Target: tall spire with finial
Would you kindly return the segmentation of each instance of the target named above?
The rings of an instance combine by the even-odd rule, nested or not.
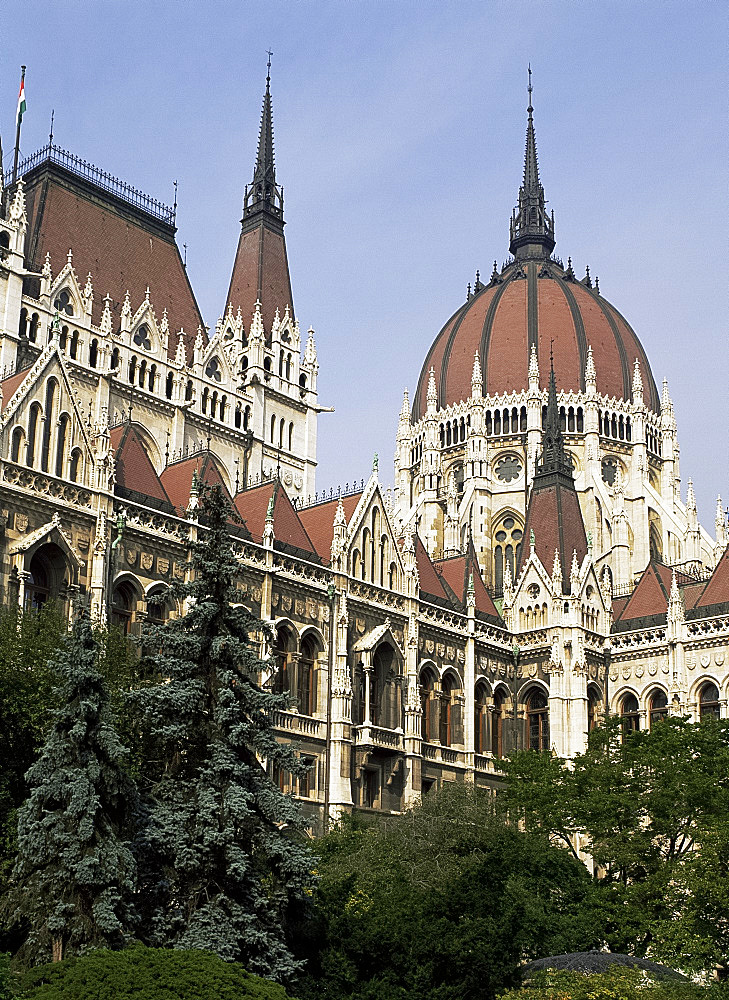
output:
[[[518,205],[513,212],[510,227],[510,251],[519,260],[530,258],[544,258],[550,255],[555,245],[553,220],[546,210],[546,203],[543,186],[540,184],[533,114],[532,95],[533,91],[531,66],[528,70],[528,116],[523,181],[519,193]]]
[[[537,469],[538,474],[560,473],[567,476],[572,480],[572,469],[567,458],[561,426],[556,387],[556,381],[552,357],[550,354],[550,370],[547,409],[543,440],[543,450],[542,457]]]
[[[252,183],[246,186],[244,202],[244,221],[249,214],[262,209],[283,222],[283,188],[276,184],[274,154],[272,103],[270,84],[271,57],[273,53],[269,50],[268,55],[266,84],[261,117],[257,154]]]
[[[266,336],[270,337],[276,312],[283,316],[287,308],[292,319],[294,315],[293,301],[284,234],[284,188],[276,182],[274,155],[273,120],[271,88],[271,50],[268,54],[266,82],[260,124],[257,151],[252,181],[245,187],[241,233],[226,303],[226,309],[240,310],[246,330],[252,321],[258,302]]]

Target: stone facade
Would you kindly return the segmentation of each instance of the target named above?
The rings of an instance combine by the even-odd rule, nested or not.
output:
[[[515,747],[544,748],[568,757],[583,748],[587,731],[606,709],[623,714],[626,726],[646,726],[665,714],[726,714],[729,691],[729,562],[725,516],[718,504],[715,541],[698,523],[692,487],[681,501],[676,423],[666,386],[658,397],[644,356],[631,358],[629,392],[605,393],[592,344],[582,343],[584,361],[574,386],[558,385],[562,369],[577,363],[564,344],[548,369],[533,330],[525,328],[524,386],[488,392],[498,360],[474,346],[467,399],[449,400],[427,359],[412,413],[406,397],[397,428],[394,492],[381,486],[377,464],[362,487],[309,502],[315,488],[318,359],[311,329],[304,344],[294,313],[283,234],[283,197],[273,175],[270,91],[267,84],[253,184],[246,191],[241,237],[224,314],[208,337],[175,244],[173,219],[163,206],[135,198],[51,146],[22,167],[20,181],[3,193],[0,215],[0,584],[3,602],[29,609],[84,594],[94,615],[138,635],[148,615],[177,615],[179,607],[147,605],[148,598],[186,575],[190,542],[197,537],[198,482],[220,482],[242,519],[230,532],[240,563],[239,598],[273,628],[273,645],[263,643],[264,683],[291,692],[295,706],[275,719],[280,738],[295,741],[312,766],[307,780],[274,777],[300,799],[314,828],[352,808],[400,812],[435,784],[458,779],[493,787],[499,780],[494,760]],[[490,296],[537,295],[536,317],[552,290],[565,286],[586,318],[596,293],[553,258],[554,220],[545,216],[530,162],[512,225],[513,259],[468,298],[466,312]],[[100,231],[131,248],[121,266],[98,242]],[[536,205],[536,223],[523,222]]]

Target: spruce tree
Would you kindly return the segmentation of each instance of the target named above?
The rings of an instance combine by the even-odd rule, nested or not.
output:
[[[119,948],[127,942],[136,922],[133,901],[137,868],[126,836],[136,790],[125,769],[127,755],[108,716],[109,695],[97,663],[98,649],[87,614],[77,616],[52,665],[60,682],[59,703],[51,729],[39,757],[25,775],[31,793],[18,812],[18,851],[8,901],[11,915],[27,932],[23,955],[34,964],[99,947]]]
[[[149,784],[145,798],[146,819],[140,845],[147,938],[149,945],[211,950],[227,961],[240,961],[252,972],[286,982],[299,968],[287,945],[287,921],[310,892],[312,859],[302,837],[302,820],[296,803],[282,792],[266,773],[262,760],[300,775],[306,770],[293,748],[277,743],[273,730],[273,712],[289,706],[288,698],[263,689],[259,681],[262,664],[258,656],[259,640],[267,627],[244,606],[236,605],[235,583],[239,570],[229,537],[230,508],[219,486],[201,491],[200,539],[192,545],[192,581],[172,586],[172,593],[186,614],[146,630],[145,647],[154,650],[143,663],[158,682],[132,695],[142,709],[148,735]]]

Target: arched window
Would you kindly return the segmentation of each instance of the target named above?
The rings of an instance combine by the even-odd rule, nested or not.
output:
[[[544,692],[538,689],[530,694],[527,703],[527,726],[528,748],[532,750],[543,751],[550,749],[549,730],[548,699]]]
[[[226,416],[226,411],[228,404],[226,395],[222,395],[220,401],[220,420],[225,422]]]
[[[145,386],[146,375],[147,367],[147,363],[145,359],[140,362],[138,376],[139,386],[144,389]]]
[[[393,705],[391,700],[392,688],[390,682],[392,670],[393,650],[391,646],[386,643],[382,643],[375,652],[369,677],[370,689],[370,720],[373,725],[393,728]]]
[[[150,367],[148,377],[148,388],[150,392],[154,392],[155,388],[155,382],[157,374],[157,366],[153,363]]]
[[[114,588],[112,598],[111,623],[119,628],[125,633],[129,633],[133,614],[136,610],[137,602],[137,595],[133,586],[129,581],[123,581]]]
[[[249,427],[251,412],[251,407],[246,405],[244,413],[244,419],[243,426],[246,431]]]
[[[593,687],[588,687],[588,733],[595,729],[599,722],[601,711],[601,699],[599,691]]]
[[[34,466],[36,446],[36,441],[38,430],[38,421],[41,410],[40,404],[36,402],[31,405],[29,417],[27,440],[27,447],[26,464],[30,467]]]
[[[211,398],[210,413],[211,417],[215,418],[217,414],[218,396],[217,391],[213,391]]]
[[[668,716],[668,702],[666,693],[661,690],[656,690],[652,695],[650,699],[649,720],[649,724],[651,728],[655,723],[660,721]]]
[[[273,413],[271,417],[270,428],[270,436],[271,444],[275,443],[276,418],[277,417]]]
[[[11,461],[16,462],[20,461],[21,448],[24,434],[22,427],[16,426],[13,431],[11,441],[11,450],[10,457]]]
[[[276,693],[284,693],[290,690],[289,668],[290,662],[290,650],[292,643],[291,633],[284,627],[279,627],[277,631],[275,646],[275,651],[276,671],[273,681],[273,688]]]
[[[33,313],[31,318],[29,334],[29,341],[32,343],[36,343],[37,339],[39,324],[39,316],[37,313]]]
[[[45,472],[49,471],[50,453],[50,445],[53,415],[54,403],[57,384],[56,380],[52,378],[48,380],[46,387],[45,406],[42,437],[41,460],[41,470]]]
[[[488,704],[488,695],[486,685],[482,683],[476,686],[474,705],[474,749],[476,753],[481,754],[485,752],[488,745],[488,717],[489,713]]]
[[[194,389],[192,380],[188,380],[186,385],[185,394],[185,401],[192,401],[193,397]]]
[[[504,748],[504,743],[503,739],[504,733],[505,699],[503,691],[499,689],[494,693],[491,734],[491,751],[494,757],[499,758],[503,756]]]
[[[206,377],[210,380],[219,383],[222,381],[222,370],[220,362],[218,358],[214,356],[208,362],[206,366],[205,373]]]
[[[61,415],[58,424],[58,430],[56,448],[55,475],[59,478],[63,476],[63,471],[67,431],[69,419],[69,415],[65,413]]]
[[[120,352],[118,347],[113,348],[110,366],[112,370],[118,369],[120,364]]]
[[[291,354],[287,354],[285,364],[285,376],[286,380],[290,381],[291,375],[291,364],[292,358]]]
[[[79,334],[77,330],[74,330],[71,337],[69,349],[69,355],[71,359],[76,360],[78,352],[79,338]]]
[[[284,363],[284,353],[281,349],[279,357],[279,368],[278,373],[279,377],[283,377]]]
[[[240,429],[242,424],[242,407],[239,402],[236,406],[234,413],[234,425],[236,429]]]
[[[457,716],[455,700],[457,689],[457,684],[452,674],[446,673],[442,679],[441,692],[439,738],[442,746],[449,746],[456,741]]]
[[[298,664],[298,675],[297,696],[299,712],[306,715],[313,715],[315,708],[315,665],[318,649],[317,644],[312,636],[304,636],[301,646],[301,652]]]
[[[620,714],[622,722],[622,727],[624,735],[630,732],[639,730],[640,726],[640,719],[639,704],[635,695],[631,694],[627,694],[623,698],[620,704]]]
[[[272,366],[272,360],[270,356],[264,357],[264,371],[271,374]]]
[[[169,611],[167,600],[167,587],[163,585],[155,585],[154,589],[147,594],[147,616],[149,621],[155,624],[162,624],[167,620]]]
[[[493,554],[494,562],[494,575],[493,580],[495,593],[500,596],[503,591],[505,570],[508,564],[511,574],[512,581],[514,581],[520,558],[523,533],[521,526],[510,513],[497,525],[497,529],[494,534]]]
[[[167,399],[172,399],[173,394],[174,378],[173,373],[169,372],[166,378],[165,389],[165,394]]]
[[[77,448],[72,451],[70,460],[69,477],[71,481],[76,482],[79,480],[79,472],[82,455],[80,450]]]
[[[285,419],[283,417],[280,419],[279,432],[279,448],[284,448],[284,439],[286,423]]]
[[[437,732],[437,703],[435,693],[435,677],[431,669],[424,669],[421,674],[420,694],[422,715],[421,720],[421,731],[422,739],[427,742],[432,742]]]
[[[301,389],[306,389],[307,383],[307,377],[305,373],[301,373],[299,379],[299,385]]]
[[[718,688],[714,683],[708,682],[702,686],[699,696],[699,716],[701,720],[708,718],[720,719],[720,696]]]
[[[66,590],[68,574],[66,560],[62,550],[54,543],[45,543],[32,556],[29,568],[29,577],[26,581],[25,592],[25,611],[36,611],[49,601],[63,596]]]
[[[136,380],[137,360],[137,356],[132,356],[129,362],[128,379],[130,384],[134,384]]]
[[[292,421],[289,425],[288,434],[288,450],[291,451],[293,450],[293,443],[294,425]]]
[[[204,387],[202,392],[201,403],[201,412],[206,415],[208,405],[209,391],[207,387]]]
[[[94,338],[91,342],[89,350],[89,363],[90,367],[95,368],[97,367],[98,359],[98,340]]]

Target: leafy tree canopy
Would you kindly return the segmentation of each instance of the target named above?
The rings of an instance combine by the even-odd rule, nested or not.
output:
[[[717,984],[709,989],[689,982],[657,980],[638,970],[627,968],[616,968],[605,972],[589,975],[571,971],[547,971],[536,973],[527,985],[520,988],[511,989],[500,995],[500,1000],[725,1000],[729,995],[725,986]]]
[[[300,990],[307,997],[401,1000],[483,1000],[510,981],[519,963],[526,957],[590,947],[591,933],[574,916],[591,883],[584,865],[540,837],[508,827],[496,813],[492,797],[456,782],[426,797],[421,805],[402,816],[367,826],[355,818],[319,842],[321,880],[317,894],[315,919],[304,929],[299,947],[305,952],[320,952]]]
[[[191,950],[186,951],[149,948],[138,945],[121,951],[97,950],[82,957],[73,957],[61,962],[35,968],[20,978],[17,987],[25,1000],[63,1000],[92,997],[97,1000],[211,1000],[288,1000],[283,987],[249,973],[240,965],[225,962],[213,954]]]

